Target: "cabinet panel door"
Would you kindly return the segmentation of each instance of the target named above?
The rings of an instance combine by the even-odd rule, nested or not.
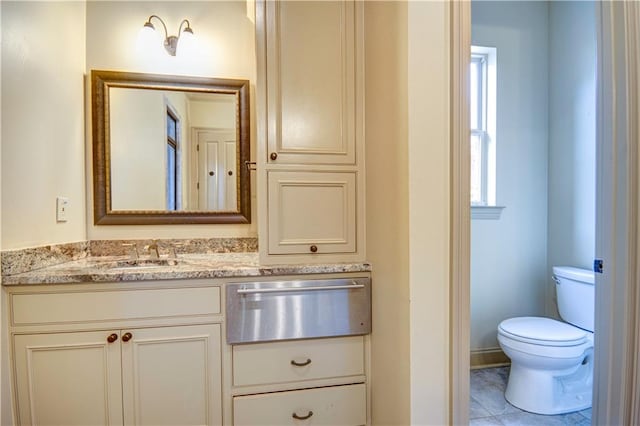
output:
[[[322,388],[235,397],[233,399],[234,425],[278,425],[282,426],[289,425],[294,426],[304,424],[340,426],[353,426],[366,424],[366,390],[364,384],[355,384]]]
[[[120,339],[110,343],[106,340],[112,332],[83,332],[33,335],[16,335],[14,339],[18,416],[20,425],[122,425],[122,407],[120,349]]]
[[[352,172],[276,172],[272,171],[268,173],[269,239],[269,254],[352,253],[356,251],[356,174]]]
[[[222,423],[221,399],[221,364],[220,327],[219,323],[206,325],[127,330],[122,330],[123,340],[127,333],[131,333],[131,340],[122,342],[122,365],[125,425],[218,425]]]
[[[267,121],[269,153],[277,153],[277,159],[269,158],[269,162],[307,164],[355,164],[356,122],[356,39],[356,9],[354,1],[290,1],[284,2],[266,1],[267,32],[266,37],[266,49],[268,117]]]

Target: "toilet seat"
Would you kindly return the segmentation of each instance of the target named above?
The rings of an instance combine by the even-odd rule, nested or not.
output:
[[[498,332],[505,337],[519,342],[543,346],[565,347],[582,345],[588,341],[590,333],[572,325],[549,318],[537,317],[516,317],[501,322],[498,328]]]

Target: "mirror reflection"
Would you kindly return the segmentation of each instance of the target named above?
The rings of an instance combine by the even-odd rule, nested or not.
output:
[[[238,211],[237,176],[238,172],[237,155],[238,150],[236,120],[237,102],[235,94],[136,89],[115,87],[109,90],[110,134],[111,210],[168,210]]]
[[[93,139],[94,167],[94,223],[99,224],[223,223],[250,223],[249,169],[245,166],[249,159],[249,81],[243,80],[219,79],[132,73],[94,70],[92,75]]]

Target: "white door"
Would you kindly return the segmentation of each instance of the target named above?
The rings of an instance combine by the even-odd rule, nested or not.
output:
[[[207,130],[197,132],[198,144],[199,194],[199,206],[201,210],[212,210],[216,211],[237,210],[236,191],[236,136],[234,131]]]
[[[26,335],[18,335],[14,337],[15,348],[16,389],[18,416],[18,425],[122,425],[122,407],[120,349],[120,341],[118,332],[90,332]]]
[[[221,337],[219,324],[142,329],[122,330],[122,363],[124,418],[124,425],[218,425],[222,423],[221,399]]]

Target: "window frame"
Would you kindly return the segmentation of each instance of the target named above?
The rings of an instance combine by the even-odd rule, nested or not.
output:
[[[180,142],[181,120],[175,109],[166,101],[165,116],[166,124],[165,128],[166,134],[165,142],[166,156],[165,166],[166,174],[166,185],[165,190],[166,198],[165,202],[167,211],[177,211],[181,209],[180,194],[181,183],[180,174]],[[172,138],[169,134],[169,120],[173,120],[174,124],[175,138]],[[173,170],[168,170],[171,163],[169,156],[169,147],[173,148]],[[173,188],[170,188],[171,182],[170,175],[173,174]],[[173,192],[173,199],[169,196]]]
[[[476,87],[477,92],[476,96],[470,96],[470,133],[469,138],[471,150],[471,138],[476,137],[480,138],[481,151],[480,156],[481,179],[480,186],[481,190],[480,199],[470,203],[472,208],[472,218],[499,218],[502,207],[496,205],[496,189],[497,185],[496,174],[496,126],[497,104],[497,48],[474,45],[471,48],[470,67],[475,63],[478,68]],[[473,121],[471,116],[471,101],[474,97],[478,101],[475,109],[477,116]],[[474,121],[478,124],[475,128],[471,126]],[[470,90],[473,85],[471,85],[471,71],[470,74]]]

